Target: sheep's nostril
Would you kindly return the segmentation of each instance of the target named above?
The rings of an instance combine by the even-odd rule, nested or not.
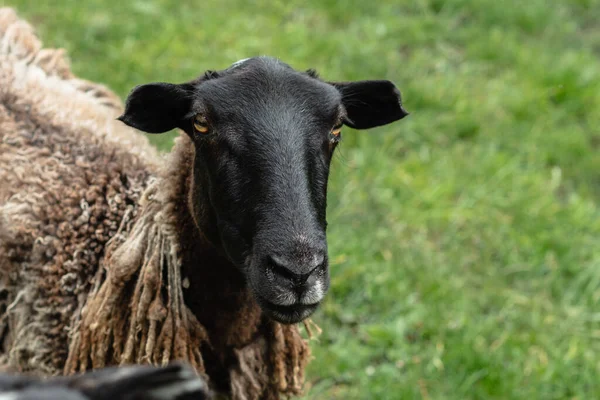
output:
[[[295,263],[284,257],[277,255],[273,255],[269,256],[270,267],[274,275],[284,279],[296,287],[300,287],[309,284],[314,283],[321,267],[322,267],[325,257],[323,254],[315,253],[309,262],[305,262],[301,264]]]

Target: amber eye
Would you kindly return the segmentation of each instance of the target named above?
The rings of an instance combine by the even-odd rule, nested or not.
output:
[[[335,142],[339,141],[341,137],[341,134],[342,124],[340,124],[333,127],[330,133],[331,135],[331,140]]]
[[[193,124],[195,131],[201,134],[205,134],[209,132],[208,122],[206,118],[202,115],[198,114],[194,117]]]

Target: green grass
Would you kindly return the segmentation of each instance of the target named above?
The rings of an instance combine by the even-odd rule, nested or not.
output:
[[[388,78],[398,83],[411,116],[397,124],[363,133],[346,129],[331,181],[329,213],[332,290],[315,320],[325,332],[313,346],[315,358],[310,367],[310,399],[600,399],[600,0],[394,0],[222,1],[4,0],[37,26],[47,45],[68,48],[78,75],[107,84],[124,97],[134,85],[151,81],[185,81],[208,69],[220,69],[239,59],[258,54],[276,55],[297,68],[315,67],[328,79]],[[154,136],[155,143],[167,150],[171,136]]]

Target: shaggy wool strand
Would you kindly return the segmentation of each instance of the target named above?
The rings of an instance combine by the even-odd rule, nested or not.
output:
[[[190,267],[189,245],[183,246],[182,218],[186,195],[186,175],[172,181],[172,172],[186,170],[193,147],[182,134],[170,156],[160,157],[144,136],[115,120],[122,111],[121,100],[106,87],[74,77],[62,50],[44,49],[29,24],[19,19],[12,9],[0,9],[0,365],[6,370],[48,375],[71,374],[95,368],[136,363],[162,365],[176,359],[188,362],[213,385],[213,370],[226,377],[226,388],[218,388],[226,397],[238,400],[278,399],[282,396],[302,393],[305,368],[311,354],[297,326],[282,325],[264,318],[250,296],[241,296],[249,315],[230,318],[227,334],[239,340],[217,344],[222,332],[192,309],[184,292],[189,282],[183,271],[210,268],[199,261]],[[214,315],[219,315],[219,298],[203,306],[214,308]],[[206,365],[207,360],[222,359],[218,367]],[[306,326],[307,334],[318,328]]]

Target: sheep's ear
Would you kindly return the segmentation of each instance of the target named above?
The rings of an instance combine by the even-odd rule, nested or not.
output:
[[[135,87],[127,97],[125,111],[118,119],[128,125],[145,132],[152,133],[162,133],[180,126],[185,115],[189,112],[191,105],[191,86],[187,84],[152,83]]]
[[[387,80],[372,80],[370,81],[342,82],[332,82],[331,84],[337,88],[342,95],[342,101],[347,113],[347,119],[344,123],[349,126],[356,129],[367,129],[388,124],[403,118],[409,114],[402,106],[401,96],[400,92],[392,82]]]

